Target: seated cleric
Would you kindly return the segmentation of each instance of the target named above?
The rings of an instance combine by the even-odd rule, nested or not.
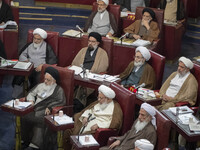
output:
[[[81,49],[75,57],[73,61],[72,60],[72,65],[79,66],[83,66],[83,68],[87,69],[91,72],[93,73],[97,73],[106,72],[108,68],[109,64],[109,61],[108,56],[106,51],[100,47],[99,46],[102,40],[102,38],[100,34],[96,32],[91,32],[88,37],[88,46]],[[80,112],[80,110],[86,106],[87,102],[87,98],[94,90],[90,88],[87,88],[82,86],[78,86],[74,93],[75,97],[74,103],[75,102],[74,112]]]
[[[38,149],[42,149],[43,145],[44,129],[45,129],[44,116],[47,115],[51,114],[51,111],[53,107],[57,106],[61,106],[65,105],[66,101],[65,95],[63,89],[58,85],[57,84],[59,81],[59,73],[55,68],[51,67],[47,67],[45,70],[44,82],[39,84],[34,88],[30,91],[26,98],[21,98],[20,101],[25,101],[25,99],[28,101],[33,103],[34,107],[34,111],[31,112],[23,117],[22,118],[22,124],[21,128],[22,134],[22,140],[24,141],[24,145],[30,147],[27,147],[27,150],[33,148]]]
[[[167,79],[162,86],[159,92],[160,96],[162,96],[163,100],[162,99],[162,104],[156,107],[159,111],[167,109],[170,107],[174,107],[177,102],[187,102],[192,106],[195,104],[197,97],[198,83],[196,79],[190,71],[193,67],[193,62],[189,59],[185,57],[180,57],[179,60],[179,65],[177,71],[172,73]]]
[[[84,31],[89,33],[94,32],[98,32],[100,35],[105,36],[111,36],[116,33],[117,33],[117,26],[116,21],[114,15],[106,10],[109,4],[109,0],[97,0],[98,8],[98,10],[91,13],[91,14],[86,22],[84,29]]]
[[[160,32],[158,26],[158,24],[154,21],[153,20],[155,17],[155,13],[152,9],[148,8],[144,8],[142,12],[142,20],[137,20],[129,26],[123,30],[125,34],[126,33],[129,33],[127,37],[131,39],[136,39],[134,40],[140,39],[147,40],[151,42],[152,42],[158,38]]]
[[[98,97],[98,101],[96,101],[91,104],[79,113],[75,114],[74,119],[74,127],[73,129],[69,129],[64,132],[64,142],[63,140],[64,148],[65,150],[69,150],[71,149],[70,138],[71,135],[84,134],[94,134],[98,128],[105,128],[120,129],[122,124],[122,120],[123,116],[121,108],[119,104],[115,101],[112,99],[115,97],[115,93],[111,88],[104,85],[101,85],[98,89],[99,92]],[[83,126],[85,126],[85,129],[80,133]],[[89,120],[87,119],[90,118]]]
[[[136,120],[135,121],[131,129],[126,133],[122,136],[116,137],[116,141],[109,146],[106,146],[99,149],[102,150],[108,150],[112,149],[117,150],[121,149],[122,150],[127,150],[134,149],[136,145],[135,144],[136,141],[140,139],[146,139],[148,140],[155,146],[157,138],[156,129],[156,119],[155,117],[156,113],[155,108],[150,105],[146,103],[143,103],[141,106],[138,119]]]
[[[44,30],[40,28],[36,28],[33,32],[33,41],[30,43],[28,43],[22,48],[21,53],[19,57],[19,61],[24,61],[31,62],[34,64],[34,68],[35,68],[29,76],[30,88],[30,89],[34,87],[35,85],[39,83],[40,77],[40,72],[43,64],[56,64],[57,62],[57,58],[52,48],[48,43],[44,41],[47,37],[47,32]],[[18,93],[16,92],[15,92],[23,82],[24,78],[23,76],[15,76],[15,77],[12,84],[13,84],[14,88],[13,93],[13,97],[16,98],[18,97]]]
[[[151,57],[151,55],[148,49],[145,47],[143,47],[141,46],[136,48],[135,53],[134,60],[130,62],[126,69],[119,75],[120,79],[122,80],[121,83],[124,87],[129,87],[134,85],[135,87],[144,83],[145,84],[145,88],[151,89],[155,89],[156,79],[155,73],[153,69],[146,61],[148,61]]]

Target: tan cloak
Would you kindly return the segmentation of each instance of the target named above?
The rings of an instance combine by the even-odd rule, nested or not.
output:
[[[197,95],[198,85],[197,81],[194,76],[190,73],[190,74],[185,81],[177,94],[170,102],[166,102],[162,101],[162,105],[158,106],[157,105],[157,109],[161,111],[161,110],[168,109],[170,107],[176,106],[175,105],[175,103],[180,102],[187,101],[192,106],[196,103]],[[172,79],[176,76],[177,72],[173,72],[164,83],[161,88],[159,94],[160,92],[161,96],[166,93],[167,90],[169,86]]]
[[[106,52],[106,51],[99,47],[98,48],[98,49],[95,59],[94,63],[90,71],[94,73],[99,73],[108,71],[107,70],[109,65],[108,56]],[[87,50],[88,47],[84,47],[86,48],[82,48],[79,52],[74,59],[72,63],[72,65],[79,66],[82,64],[83,64],[84,60]]]
[[[142,38],[143,40],[147,40],[151,42],[153,42],[154,39],[155,41],[158,37],[160,32],[158,26],[158,24],[156,22],[152,21],[150,23],[150,28],[146,35],[145,34]],[[138,34],[140,29],[141,24],[141,20],[136,20],[136,21],[126,28],[124,30],[125,34],[126,33]]]
[[[63,140],[64,139],[63,143],[64,147],[65,150],[69,150],[71,147],[69,139],[71,135],[77,135],[79,132],[82,126],[82,122],[79,119],[84,112],[85,110],[93,108],[98,102],[99,101],[95,101],[83,110],[80,112],[74,115],[74,127],[73,129],[69,129],[64,132],[64,136]],[[112,129],[116,129],[120,130],[120,129],[122,125],[123,118],[123,114],[120,106],[116,101],[112,101],[114,102],[114,108],[112,120],[109,128]],[[95,132],[96,131],[92,131],[84,133],[85,134],[94,134]]]
[[[147,63],[145,63],[144,69],[142,75],[138,84],[139,85],[143,83],[147,84],[145,86],[145,88],[151,89],[154,89],[156,85],[156,78],[155,73],[152,67]],[[129,64],[123,73],[120,74],[121,81],[122,80],[123,80],[127,78],[131,73],[134,67],[134,61],[130,62]]]

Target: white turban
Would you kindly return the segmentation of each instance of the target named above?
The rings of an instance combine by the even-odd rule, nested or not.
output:
[[[145,59],[147,62],[151,57],[151,55],[149,51],[146,47],[140,46],[136,48],[135,52],[138,52],[139,51]]]
[[[154,128],[158,128],[156,126],[156,118],[155,117],[156,113],[155,108],[151,106],[151,105],[147,103],[144,103],[142,104],[140,109],[144,109],[150,116],[151,114],[152,120],[151,119],[152,124],[156,127]]]
[[[34,34],[38,34],[44,39],[48,38],[47,37],[47,32],[44,30],[40,28],[36,28],[33,32],[33,36]]]
[[[98,1],[102,1],[107,5],[109,5],[109,0],[97,0],[98,3]]]
[[[136,140],[135,143],[135,147],[136,147],[141,150],[153,150],[154,149],[154,145],[152,143],[145,139],[139,139],[141,140]]]
[[[111,88],[104,85],[100,85],[102,86],[99,86],[98,91],[100,92],[106,97],[110,99],[113,99],[115,97],[115,93]]]
[[[180,57],[179,59],[179,63],[180,61],[184,63],[184,64],[187,68],[192,69],[193,67],[193,62],[189,59],[185,57]]]

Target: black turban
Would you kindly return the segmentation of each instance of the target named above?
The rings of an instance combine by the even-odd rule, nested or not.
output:
[[[45,69],[45,73],[49,73],[56,81],[57,82],[59,82],[59,78],[60,79],[58,70],[52,67],[48,67]]]
[[[143,15],[145,11],[146,12],[148,12],[151,16],[153,20],[155,17],[155,13],[152,9],[148,8],[144,8],[142,12]]]
[[[92,32],[90,33],[88,39],[90,36],[95,38],[98,42],[101,42],[102,38],[100,34],[96,32]]]

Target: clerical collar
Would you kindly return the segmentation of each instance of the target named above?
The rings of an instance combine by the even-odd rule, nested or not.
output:
[[[92,57],[96,49],[97,51],[98,47],[97,45],[97,48],[91,51],[90,52],[90,56]]]

